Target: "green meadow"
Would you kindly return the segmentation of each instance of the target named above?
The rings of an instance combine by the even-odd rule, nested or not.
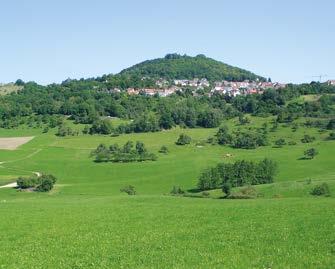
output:
[[[203,143],[216,133],[218,129],[186,129],[176,128],[155,133],[125,134],[116,137],[95,135],[85,135],[62,137],[55,136],[56,129],[44,134],[41,129],[23,127],[11,130],[0,129],[0,137],[35,136],[33,140],[12,151],[0,150],[0,185],[15,181],[18,176],[30,175],[34,172],[53,174],[58,178],[55,188],[49,193],[20,192],[15,189],[5,188],[0,189],[0,268],[311,268],[335,268],[335,142],[327,140],[329,131],[321,132],[315,128],[300,127],[295,131],[288,125],[280,124],[276,131],[268,133],[270,145],[251,150],[240,149]],[[222,162],[232,162],[243,159],[259,161],[266,157],[278,162],[278,170],[274,183],[256,186],[259,198],[244,200],[217,199],[222,195],[221,190],[211,190],[208,198],[175,197],[169,194],[174,184],[191,193],[196,186],[199,175],[204,169]],[[157,154],[158,160],[153,162],[133,163],[96,163],[89,153],[101,143],[108,145],[115,143],[124,144],[127,140],[144,142],[150,152]],[[259,127],[265,122],[270,123],[272,119],[251,117],[251,124],[239,127],[237,118],[225,122],[231,129]],[[330,186],[331,197],[316,197],[309,194],[312,187],[324,181]],[[186,146],[178,146],[174,143],[182,132],[192,137],[193,142]],[[320,152],[312,161],[302,159],[305,150],[313,146]],[[129,196],[120,192],[120,188],[130,184],[136,187],[137,195]],[[272,146],[278,138],[296,142],[296,145],[285,145],[280,148]],[[304,144],[299,140],[306,134],[316,136],[315,142]],[[169,148],[169,154],[157,153],[163,144]],[[75,125],[79,130],[85,126]]]

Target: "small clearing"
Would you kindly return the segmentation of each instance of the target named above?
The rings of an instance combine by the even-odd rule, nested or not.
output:
[[[14,150],[18,148],[20,146],[28,142],[34,138],[34,136],[30,136],[32,137],[16,137],[0,138],[0,149],[9,150]]]

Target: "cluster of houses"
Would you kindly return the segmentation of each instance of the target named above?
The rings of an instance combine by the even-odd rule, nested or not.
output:
[[[214,87],[211,91],[211,93],[215,93],[216,92],[224,94],[227,94],[231,96],[243,95],[252,94],[261,94],[266,89],[280,89],[285,87],[287,85],[282,83],[274,82],[276,83],[268,82],[251,81],[245,80],[247,81],[239,82],[232,82],[226,81],[216,82],[214,83]]]
[[[329,80],[327,81],[328,85],[333,86],[335,86],[335,80]]]
[[[125,91],[130,95],[144,94],[149,96],[158,95],[162,97],[165,97],[172,94],[182,90],[187,87],[192,89],[194,93],[201,89],[210,89],[209,94],[217,93],[226,94],[232,96],[252,94],[260,94],[266,89],[277,89],[284,88],[286,84],[268,82],[254,81],[250,81],[248,80],[240,82],[220,81],[215,82],[212,84],[205,78],[201,79],[195,78],[191,80],[173,80],[172,83],[164,79],[160,79],[156,81],[156,88],[145,88],[141,89],[129,88]],[[120,89],[114,89],[113,92],[120,92]]]

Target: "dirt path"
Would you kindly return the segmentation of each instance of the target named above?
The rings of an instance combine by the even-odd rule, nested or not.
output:
[[[7,184],[6,185],[0,186],[0,190],[2,188],[13,188],[17,187],[17,183],[15,182]]]
[[[0,186],[0,189],[5,188],[16,188],[17,186],[17,182],[13,182],[2,186]],[[33,174],[34,174],[38,177],[40,177],[42,174],[39,172],[33,172]]]

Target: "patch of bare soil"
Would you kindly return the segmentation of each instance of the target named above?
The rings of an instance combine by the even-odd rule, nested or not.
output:
[[[14,150],[16,149],[20,146],[28,142],[34,138],[33,136],[31,137],[18,137],[4,138],[0,138],[0,149],[9,150]]]

